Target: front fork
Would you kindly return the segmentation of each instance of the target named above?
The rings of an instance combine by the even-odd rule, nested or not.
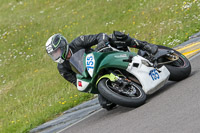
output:
[[[108,74],[102,76],[97,80],[96,85],[98,84],[101,79],[106,78],[110,79],[110,81],[114,82],[122,79],[116,75],[112,73]]]
[[[108,78],[111,82],[112,81],[110,88],[119,93],[121,93],[125,95],[131,96],[135,95],[136,91],[136,90],[131,80],[127,79],[124,75],[121,75],[125,77],[123,78],[121,78],[120,75],[115,74],[117,73],[112,72],[109,74],[103,75],[103,76],[99,78],[96,84],[97,85],[100,80],[104,78]]]

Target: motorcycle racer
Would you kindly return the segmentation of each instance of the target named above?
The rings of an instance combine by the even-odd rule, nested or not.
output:
[[[69,44],[67,40],[63,35],[59,34],[55,34],[48,39],[46,43],[46,50],[47,54],[51,57],[53,61],[58,63],[57,68],[60,74],[68,81],[72,83],[76,86],[76,81],[77,81],[76,77],[76,73],[72,71],[69,61],[70,57],[78,51],[82,49],[85,49],[86,53],[88,53],[92,51],[91,47],[95,45],[97,45],[97,50],[107,46],[108,42],[109,43],[114,47],[126,48],[127,46],[137,48],[146,51],[151,54],[155,54],[157,52],[158,48],[155,44],[151,44],[145,41],[141,41],[134,38],[131,38],[130,36],[118,31],[114,31],[113,34],[109,35],[102,33],[91,35],[83,35],[76,38],[71,42]],[[116,104],[112,103],[107,100],[101,95],[100,94],[98,95],[99,101],[101,106],[106,109],[109,110],[116,106]]]

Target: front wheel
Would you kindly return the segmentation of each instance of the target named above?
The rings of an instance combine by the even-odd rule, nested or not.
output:
[[[141,86],[137,85],[136,83],[132,82],[131,85],[123,86],[123,87],[119,84],[115,82],[113,82],[106,78],[103,79],[102,78],[98,84],[98,89],[101,94],[102,95],[107,99],[113,103],[123,106],[128,107],[137,107],[145,103],[146,99],[146,95],[144,91],[142,90]]]

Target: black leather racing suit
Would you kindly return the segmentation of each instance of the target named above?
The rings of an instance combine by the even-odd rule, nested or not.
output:
[[[100,34],[90,35],[86,35],[80,36],[76,38],[70,43],[69,44],[69,48],[71,49],[72,55],[81,49],[85,49],[87,53],[89,51],[90,51],[92,46],[98,44],[100,44],[106,42],[112,41],[112,35],[108,36],[107,34],[103,33],[98,33]],[[68,60],[65,60],[62,64],[58,64],[57,68],[58,68],[59,73],[68,81],[72,83],[76,86],[76,73],[72,71]],[[124,41],[124,44],[127,44],[128,46],[137,48],[142,49],[146,44],[150,44],[144,41],[137,40],[129,37],[129,38]]]

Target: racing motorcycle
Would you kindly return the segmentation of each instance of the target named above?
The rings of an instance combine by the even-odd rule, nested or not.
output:
[[[73,71],[77,73],[77,87],[79,91],[83,92],[87,92],[95,94],[101,94],[105,98],[111,102],[121,106],[130,107],[137,107],[145,103],[147,96],[155,92],[165,85],[168,80],[174,81],[178,81],[182,80],[186,78],[190,75],[191,71],[191,66],[189,60],[183,55],[177,51],[173,49],[163,46],[158,45],[158,51],[154,56],[145,51],[139,50],[137,54],[135,52],[131,52],[127,46],[127,50],[121,50],[110,45],[106,46],[108,47],[103,48],[98,51],[94,51],[86,54],[84,48],[75,53],[70,59],[70,64],[73,70]]]

